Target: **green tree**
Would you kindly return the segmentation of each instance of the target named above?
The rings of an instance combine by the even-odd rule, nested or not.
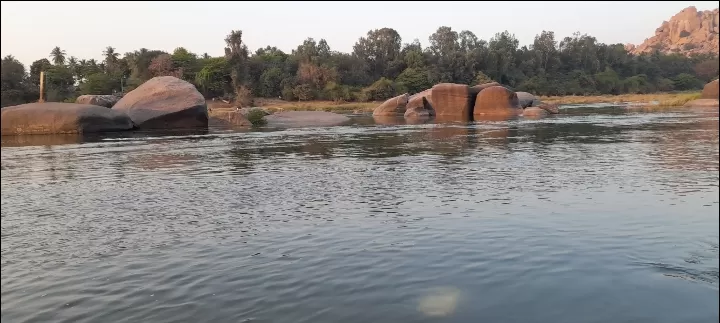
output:
[[[56,65],[63,65],[65,62],[66,56],[65,58],[66,53],[65,51],[60,48],[61,47],[55,46],[50,53],[50,57],[53,59],[53,63]]]

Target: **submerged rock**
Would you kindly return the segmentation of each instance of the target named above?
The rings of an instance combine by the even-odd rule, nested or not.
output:
[[[268,126],[283,127],[301,127],[324,126],[333,126],[342,125],[350,123],[351,119],[346,116],[330,112],[318,111],[282,111],[264,117]]]

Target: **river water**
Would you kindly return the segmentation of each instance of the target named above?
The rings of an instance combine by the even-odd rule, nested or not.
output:
[[[586,108],[571,108],[547,119],[469,123],[382,125],[361,118],[352,126],[240,132],[216,129],[204,134],[138,134],[89,138],[43,137],[2,139],[2,322],[569,322],[718,322],[718,252],[719,172],[718,114],[715,110]]]

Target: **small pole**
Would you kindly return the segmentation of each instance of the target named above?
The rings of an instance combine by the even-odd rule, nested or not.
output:
[[[44,95],[44,71],[41,71],[40,74],[40,97],[38,102],[45,102]]]

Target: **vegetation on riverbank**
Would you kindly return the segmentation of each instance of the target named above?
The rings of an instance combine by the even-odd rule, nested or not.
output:
[[[701,92],[696,91],[691,92],[667,93],[633,94],[611,95],[575,96],[540,96],[543,102],[562,105],[569,104],[615,103],[632,103],[665,106],[681,106],[690,101],[701,98]]]
[[[705,54],[686,57],[678,54],[665,55],[658,52],[636,56],[629,53],[622,44],[603,44],[591,36],[577,33],[558,41],[553,32],[542,31],[529,46],[519,46],[518,40],[507,31],[498,33],[488,41],[478,39],[471,31],[456,31],[445,25],[429,36],[429,46],[424,48],[417,40],[404,44],[398,32],[390,28],[374,29],[358,39],[351,54],[332,51],[326,40],[309,38],[289,54],[269,46],[251,53],[242,40],[242,31],[231,31],[225,40],[224,56],[198,55],[178,46],[172,53],[144,48],[121,55],[112,45],[103,50],[104,60],[78,59],[57,46],[48,53],[51,60],[43,58],[32,63],[28,70],[11,55],[2,59],[2,106],[37,101],[40,71],[45,71],[47,101],[72,101],[81,94],[109,94],[116,91],[129,91],[155,76],[172,75],[193,83],[207,98],[218,98],[239,103],[243,106],[258,105],[252,98],[276,98],[299,103],[283,104],[277,109],[332,110],[363,110],[374,104],[366,103],[381,100],[406,92],[415,93],[445,82],[473,85],[494,80],[520,91],[549,96],[586,96],[653,93],[658,92],[697,90],[718,75],[718,57]]]

